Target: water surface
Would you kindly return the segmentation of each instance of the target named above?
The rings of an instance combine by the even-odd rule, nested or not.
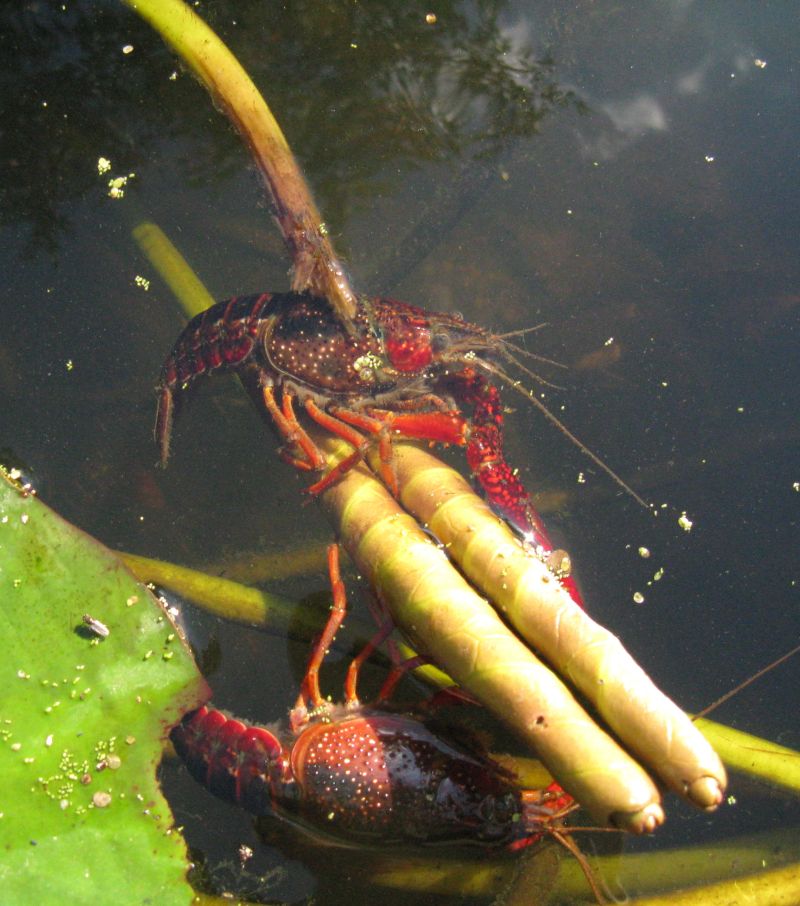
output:
[[[690,710],[703,706],[798,641],[798,326],[797,23],[791,4],[667,2],[383,3],[263,3],[202,3],[200,10],[229,43],[265,93],[303,165],[357,289],[462,313],[501,332],[546,323],[525,340],[531,350],[569,366],[538,369],[563,389],[543,388],[550,407],[641,494],[663,508],[656,520],[627,497],[521,399],[508,396],[507,453],[546,506],[552,531],[570,552],[591,611],[620,636],[663,688]],[[287,261],[247,153],[199,87],[144,25],[115,3],[7,4],[0,10],[3,60],[0,147],[0,266],[6,282],[0,350],[0,443],[33,472],[45,501],[110,546],[201,567],[252,551],[277,550],[326,540],[330,532],[317,508],[300,504],[301,479],[277,459],[276,444],[231,380],[209,382],[179,422],[170,469],[155,470],[153,388],[161,362],[181,327],[181,314],[130,237],[136,222],[152,219],[181,247],[215,297],[288,287]],[[242,842],[257,849],[243,892],[257,884],[268,899],[347,901],[349,877],[368,872],[373,855],[341,851],[314,856],[282,833],[262,846],[245,815],[209,799],[180,776],[172,777],[180,820],[224,884],[239,876],[236,852]],[[295,694],[304,649],[197,617],[199,638],[213,641],[219,657],[212,681],[218,703],[261,722],[280,718]],[[708,818],[668,797],[669,822],[654,841],[629,841],[630,851],[716,839],[798,823],[796,805],[734,778],[735,804]],[[733,725],[798,747],[796,696],[800,666],[793,661],[738,696],[715,715]],[[269,586],[300,599],[325,589],[322,570]],[[108,179],[129,175],[123,198],[109,198]],[[112,161],[109,174],[97,173],[101,156]],[[684,510],[693,523],[688,533],[677,522]]]

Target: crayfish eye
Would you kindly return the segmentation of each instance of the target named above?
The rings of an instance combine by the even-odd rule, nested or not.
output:
[[[452,339],[449,333],[443,332],[437,332],[433,334],[431,341],[431,347],[434,353],[435,354],[444,352],[452,345]]]
[[[513,793],[508,793],[494,800],[494,816],[495,820],[501,823],[508,823],[518,819],[519,811],[519,804]]]
[[[407,322],[398,326],[393,332],[388,332],[385,345],[386,353],[391,363],[397,370],[405,372],[419,372],[430,364],[433,356],[430,331],[427,325]]]

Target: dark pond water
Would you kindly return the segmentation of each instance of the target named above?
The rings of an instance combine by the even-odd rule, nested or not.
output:
[[[272,3],[241,1],[198,4],[259,84],[302,162],[356,288],[452,311],[504,332],[546,322],[526,343],[570,369],[541,369],[564,390],[546,389],[549,406],[642,495],[664,507],[657,520],[637,506],[521,400],[508,399],[507,454],[544,501],[561,501],[546,518],[570,552],[589,606],[684,707],[697,710],[798,642],[799,360],[798,24],[793,4],[672,0],[538,2]],[[5,3],[0,6],[0,267],[4,276],[0,346],[0,447],[31,470],[46,502],[110,546],[212,570],[252,552],[293,550],[325,541],[330,532],[315,506],[301,506],[301,480],[277,459],[276,443],[232,381],[209,382],[179,423],[170,469],[157,471],[151,436],[158,369],[182,323],[178,308],[130,237],[140,220],[155,221],[183,251],[215,297],[288,287],[287,260],[247,154],[225,121],[155,36],[120,4],[98,3]],[[339,903],[360,895],[407,903],[409,893],[359,888],[377,857],[355,851],[313,850],[273,826],[261,844],[247,816],[206,796],[176,769],[166,777],[181,824],[220,884],[272,901]],[[211,679],[218,703],[261,722],[281,717],[296,692],[304,648],[194,615],[200,643],[213,643],[217,663]],[[669,821],[657,839],[625,844],[638,852],[798,824],[792,800],[734,779],[735,804],[708,818],[669,798]],[[715,714],[721,722],[800,747],[796,707],[800,661],[795,659],[737,696]],[[326,589],[321,569],[266,585],[300,600]],[[108,178],[131,174],[123,199],[109,198]],[[245,874],[239,872],[236,852],[243,842],[257,851]],[[684,510],[694,523],[688,534],[677,523]],[[111,173],[98,175],[100,157],[111,160]]]

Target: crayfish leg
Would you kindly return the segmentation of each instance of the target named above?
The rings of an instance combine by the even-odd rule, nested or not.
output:
[[[282,396],[282,408],[278,406],[271,386],[263,386],[261,390],[263,402],[280,436],[287,445],[299,449],[303,457],[294,457],[287,451],[285,455],[288,461],[297,468],[308,471],[318,471],[324,468],[325,464],[324,456],[305,430],[299,423],[294,412],[292,395],[288,390],[284,390]]]
[[[601,886],[601,882],[590,865],[589,861],[572,836],[575,829],[563,826],[563,819],[578,808],[578,803],[554,781],[544,790],[521,790],[522,814],[522,823],[530,833],[508,845],[509,851],[518,851],[537,843],[545,837],[551,838],[570,853],[576,860],[599,906],[615,902],[608,899]]]
[[[404,401],[406,411],[400,412],[370,408],[368,414],[341,407],[331,407],[327,413],[311,401],[306,401],[306,411],[317,423],[354,447],[354,452],[332,469],[318,482],[307,489],[310,494],[320,494],[362,460],[371,446],[377,444],[379,463],[376,470],[394,497],[399,497],[399,489],[393,461],[393,436],[463,446],[467,441],[467,425],[465,420],[456,410],[412,411],[411,401]],[[426,396],[425,400],[438,400],[438,397]],[[355,428],[370,435],[365,438]]]
[[[305,406],[307,413],[319,425],[342,439],[354,448],[354,452],[333,467],[320,481],[308,488],[307,492],[316,495],[327,489],[362,460],[374,442],[373,438],[377,438],[381,464],[380,469],[381,478],[396,498],[399,492],[396,475],[392,463],[392,453],[391,440],[386,426],[381,420],[336,406],[329,412],[322,410],[311,400],[307,400]],[[365,437],[356,428],[366,431],[369,436]]]
[[[351,662],[348,669],[345,681],[345,703],[351,707],[357,706],[359,702],[357,691],[358,674],[361,666],[388,637],[394,629],[394,622],[386,612],[377,632]],[[385,699],[382,689],[378,697],[378,701]]]
[[[369,409],[376,417],[387,422],[393,434],[405,438],[449,445],[464,446],[467,442],[469,430],[466,419],[457,410],[447,409],[432,411],[411,411],[410,407],[405,408],[409,411],[396,412],[374,409]]]
[[[334,543],[329,546],[327,552],[329,576],[333,599],[330,614],[321,634],[313,646],[297,703],[292,713],[292,723],[302,724],[304,715],[307,715],[305,704],[306,697],[314,709],[325,707],[325,702],[320,692],[319,681],[319,669],[333,640],[345,617],[347,607],[346,590],[340,574],[338,545]]]

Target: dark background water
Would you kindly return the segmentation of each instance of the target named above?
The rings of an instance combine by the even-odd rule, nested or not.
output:
[[[627,497],[520,399],[508,397],[507,454],[548,508],[553,532],[570,552],[591,611],[619,635],[660,685],[688,709],[699,709],[798,641],[798,354],[798,23],[793,4],[667,0],[637,2],[319,3],[266,4],[242,1],[198,5],[263,90],[309,178],[356,288],[466,315],[501,332],[547,322],[525,341],[531,350],[564,363],[570,370],[540,369],[564,390],[546,389],[546,401],[586,443],[647,498],[665,506],[656,520]],[[158,472],[151,439],[155,379],[182,322],[179,310],[130,237],[136,222],[152,219],[174,240],[216,297],[287,287],[287,261],[247,152],[199,87],[144,24],[117,3],[27,3],[0,4],[0,267],[4,276],[0,346],[0,444],[31,471],[46,502],[110,546],[201,567],[254,551],[280,551],[326,540],[330,531],[314,506],[301,506],[301,481],[275,454],[276,443],[232,381],[209,382],[178,424],[170,469]],[[199,637],[219,646],[213,681],[217,702],[259,721],[280,718],[295,694],[303,653],[284,642],[197,617]],[[633,841],[631,850],[698,841],[798,822],[793,804],[735,781],[736,805],[706,818],[669,799],[670,820],[656,841]],[[344,879],[368,868],[369,856],[344,852],[318,862],[295,846],[287,855],[274,843],[258,849],[252,873],[276,869],[267,897],[335,902]],[[800,747],[796,708],[800,662],[794,660],[742,693],[714,716],[740,728]],[[235,859],[239,843],[256,841],[248,819],[174,776],[180,819],[214,865]],[[321,571],[268,585],[299,599],[325,590]],[[108,178],[132,173],[123,199],[108,198]],[[682,510],[694,521],[688,534],[677,525]],[[109,175],[96,172],[101,155],[113,163]]]

